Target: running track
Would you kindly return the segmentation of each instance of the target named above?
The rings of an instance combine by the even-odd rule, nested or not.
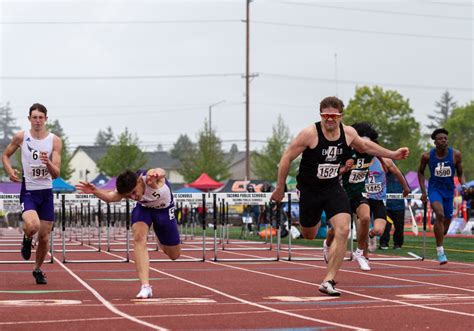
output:
[[[134,300],[139,288],[133,263],[61,263],[61,254],[56,252],[54,264],[45,264],[43,268],[48,278],[48,286],[36,285],[31,274],[32,264],[0,264],[0,330],[97,330],[101,328],[109,330],[188,329],[253,329],[332,330],[355,329],[474,330],[474,264],[451,262],[441,267],[434,261],[371,261],[372,272],[361,272],[354,261],[345,261],[337,278],[337,288],[343,291],[342,297],[334,298],[319,294],[318,286],[325,273],[325,263],[317,261],[242,262],[178,262],[151,263],[150,275],[155,298],[147,300]],[[219,258],[241,258],[275,256],[273,251],[219,251]],[[119,252],[82,253],[68,253],[68,258],[93,259],[102,258],[107,259],[120,258],[124,254]],[[320,252],[293,251],[293,256],[320,256]],[[2,260],[19,258],[19,253],[1,253]],[[199,256],[200,252],[183,252],[184,257]],[[151,257],[162,257],[161,253],[152,252]],[[208,259],[214,255],[208,252]]]

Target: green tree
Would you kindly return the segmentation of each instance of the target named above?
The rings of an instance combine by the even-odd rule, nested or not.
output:
[[[449,145],[453,146],[453,148],[460,150],[462,154],[464,173],[467,181],[474,179],[474,144],[472,143],[474,140],[474,101],[471,101],[471,103],[465,106],[454,109],[451,115],[444,125],[449,132]]]
[[[17,120],[12,116],[12,110],[8,101],[6,104],[0,107],[0,140],[4,140],[9,142],[15,133],[17,131],[21,128],[15,125]]]
[[[196,148],[188,152],[181,160],[182,165],[180,171],[187,183],[195,180],[204,172],[217,181],[221,181],[230,178],[229,166],[232,158],[226,158],[223,150],[222,149],[222,143],[213,130],[209,129],[207,122],[205,120],[204,125],[204,129],[198,133],[198,142]]]
[[[185,158],[190,154],[194,154],[196,149],[196,144],[191,141],[187,134],[180,134],[180,135],[170,151],[170,155],[175,159],[177,159],[181,161]]]
[[[253,169],[257,177],[261,179],[273,182],[277,180],[278,174],[278,164],[283,153],[290,142],[291,139],[288,126],[286,126],[281,116],[279,114],[276,125],[274,125],[272,131],[273,131],[272,136],[267,139],[266,144],[261,151],[252,153],[252,161]],[[298,162],[292,162],[289,173],[290,176],[296,176]]]
[[[432,122],[426,127],[431,130],[443,127],[445,122],[447,121],[451,114],[453,109],[457,108],[457,103],[453,99],[454,97],[450,95],[449,91],[445,91],[442,95],[440,101],[437,101],[435,104],[438,109],[433,112],[437,115],[428,115],[428,117]]]
[[[137,136],[129,133],[127,127],[124,132],[119,135],[115,144],[111,145],[106,154],[97,162],[97,166],[100,171],[108,176],[116,176],[128,169],[134,171],[138,170],[145,165],[147,161],[145,155],[141,150],[139,146],[139,140]]]
[[[105,129],[107,130],[99,130],[99,131],[96,137],[94,145],[97,146],[110,146],[114,144],[115,140],[113,132],[111,126],[110,126]]]
[[[70,179],[72,175],[73,170],[71,168],[71,163],[70,165],[71,158],[71,154],[69,150],[69,146],[70,146],[68,138],[58,120],[53,120],[55,121],[46,124],[46,128],[51,132],[58,136],[62,140],[61,161],[60,173],[60,177],[66,180]]]
[[[370,87],[365,86],[356,88],[356,92],[354,96],[350,101],[345,111],[344,123],[350,125],[362,121],[370,122],[379,133],[379,141],[382,146],[394,150],[404,146],[410,148],[410,155],[407,160],[399,161],[397,164],[404,174],[409,170],[417,170],[422,149],[420,145],[421,136],[420,125],[413,116],[413,109],[410,107],[408,99],[404,99],[397,91],[390,90],[384,91],[380,86]]]

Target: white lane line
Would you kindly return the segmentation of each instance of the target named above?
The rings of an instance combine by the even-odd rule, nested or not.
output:
[[[341,292],[345,292],[353,295],[380,301],[396,303],[403,305],[425,309],[438,311],[447,313],[452,314],[456,314],[465,316],[474,317],[474,314],[448,310],[444,309],[426,306],[424,305],[414,304],[402,301],[382,298],[367,295],[359,293],[346,290],[341,290]],[[207,261],[210,263],[219,265],[224,266],[235,269],[249,272],[264,275],[271,277],[309,285],[314,286],[319,286],[319,284],[312,283],[291,278],[276,275],[239,267],[211,261]],[[411,282],[422,284],[426,284],[435,286],[439,286],[459,290],[459,288],[455,287],[447,286],[436,284],[417,281],[406,280],[393,277],[358,272],[340,269],[342,271],[358,274],[373,276],[395,280]],[[299,265],[307,266],[320,269],[327,269],[324,267],[320,267],[309,264],[290,261],[280,261],[282,262]],[[241,255],[251,257],[259,257],[253,255],[231,252],[227,252],[236,255]],[[474,292],[474,290],[463,289],[470,292]]]
[[[316,322],[335,326],[355,330],[368,330],[360,327],[338,323],[326,320],[318,319],[290,312],[283,310],[276,309],[271,307],[256,303],[248,301],[232,295],[223,292],[207,286],[170,274],[159,270],[152,267],[149,269],[159,273],[167,276],[193,285],[199,287],[228,298],[242,303],[248,305],[256,307],[279,314],[285,315],[314,322]],[[109,252],[104,252],[112,256],[119,257],[119,255],[113,254]],[[134,260],[130,260],[130,262],[135,263]]]
[[[61,261],[56,258],[53,259],[74,278],[82,285],[88,290],[108,309],[115,314],[127,319],[131,321],[150,328],[156,330],[168,330],[165,328],[163,328],[136,318],[121,311],[99,294],[95,289],[90,286],[78,276],[71,270],[64,265]]]

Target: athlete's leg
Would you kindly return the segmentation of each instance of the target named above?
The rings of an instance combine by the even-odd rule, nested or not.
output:
[[[368,204],[364,203],[361,203],[357,209],[358,225],[357,237],[358,247],[360,250],[364,250],[366,248],[369,229],[370,223],[370,208]]]
[[[40,220],[38,214],[35,210],[28,210],[22,213],[23,225],[23,229],[24,233],[27,238],[32,238],[40,229]]]
[[[54,223],[51,221],[46,221],[40,220],[40,227],[38,233],[38,245],[36,249],[36,253],[35,264],[36,269],[40,269],[43,263],[48,252],[49,244],[49,237]]]
[[[436,216],[436,219],[434,225],[434,232],[436,240],[436,246],[439,247],[443,246],[444,237],[445,231],[445,218],[443,206],[439,201],[435,201],[431,203],[431,206]]]
[[[149,256],[147,246],[147,239],[149,227],[145,222],[137,221],[132,225],[134,245],[134,251],[135,265],[138,275],[140,281],[142,285],[149,285]]]
[[[160,246],[165,254],[172,260],[175,260],[179,258],[181,251],[181,246],[180,244],[172,246],[164,245],[160,243]]]
[[[325,277],[323,282],[328,281],[334,279],[343,261],[345,255],[348,235],[349,234],[350,214],[348,213],[338,213],[331,218],[330,221],[334,229],[334,240],[330,247],[329,259],[326,277]]]

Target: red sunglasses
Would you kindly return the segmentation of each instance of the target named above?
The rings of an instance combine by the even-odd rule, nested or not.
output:
[[[325,120],[328,120],[330,118],[333,120],[339,119],[344,114],[340,113],[320,113],[321,117]]]

